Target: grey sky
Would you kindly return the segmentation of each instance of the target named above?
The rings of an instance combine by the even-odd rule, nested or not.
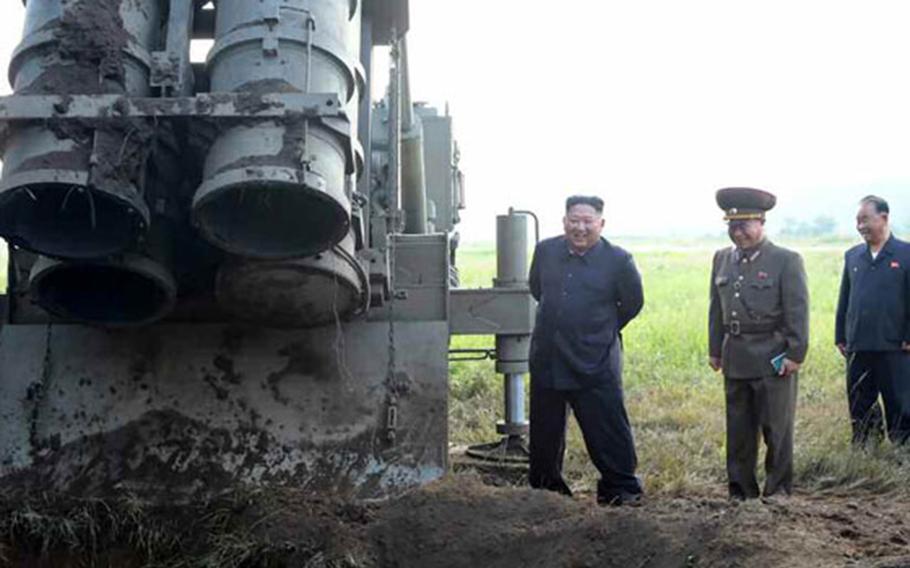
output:
[[[512,205],[541,212],[546,233],[558,232],[562,202],[569,193],[596,193],[607,200],[609,234],[701,234],[722,231],[720,215],[713,202],[714,189],[727,185],[756,185],[777,192],[781,206],[774,218],[834,215],[848,228],[857,198],[872,190],[889,197],[896,217],[910,219],[910,33],[910,4],[903,0],[762,0],[635,0],[458,0],[412,0],[411,57],[415,97],[441,107],[449,102],[462,148],[469,204],[461,230],[466,241],[493,239],[494,217]],[[6,2],[0,29],[0,68],[4,69],[20,34],[24,11],[19,1]]]
[[[717,187],[742,184],[766,187],[779,194],[780,210],[774,218],[828,214],[850,221],[856,200],[871,189],[888,194],[897,213],[910,207],[910,65],[910,4],[898,1],[778,0],[603,1],[463,0],[459,2],[412,0],[412,47],[415,90],[432,101],[449,99],[462,143],[471,209],[465,216],[466,237],[491,235],[491,215],[513,204],[542,212],[546,232],[558,231],[561,201],[568,192],[592,192],[607,199],[609,233],[701,233],[723,230],[712,196]]]

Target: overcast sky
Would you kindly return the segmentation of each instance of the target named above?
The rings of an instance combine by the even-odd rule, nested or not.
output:
[[[712,195],[718,187],[750,184],[778,193],[780,206],[774,218],[777,226],[784,217],[834,215],[848,230],[857,199],[871,190],[890,198],[896,218],[910,218],[910,2],[903,0],[770,0],[754,1],[718,0],[457,0],[413,0],[410,43],[414,97],[442,107],[449,102],[461,144],[469,204],[461,230],[465,240],[492,240],[496,215],[511,206],[536,209],[543,217],[544,233],[559,232],[562,202],[570,193],[594,193],[607,200],[608,234],[715,234],[723,229]],[[4,68],[20,34],[24,10],[19,1],[7,1],[0,24],[0,67]]]

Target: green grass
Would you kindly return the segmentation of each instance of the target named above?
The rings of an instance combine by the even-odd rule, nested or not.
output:
[[[675,494],[717,490],[725,481],[724,412],[722,377],[707,368],[707,309],[710,266],[713,250],[706,245],[689,248],[653,247],[634,253],[644,281],[646,304],[640,316],[630,324],[625,334],[626,359],[624,381],[628,409],[633,425],[640,462],[639,471],[651,493]],[[910,454],[887,445],[866,452],[851,448],[845,394],[843,360],[833,345],[834,318],[844,245],[840,246],[795,246],[804,256],[810,281],[811,309],[810,352],[800,377],[800,390],[796,429],[797,484],[807,489],[867,488],[883,492],[904,486],[910,469]],[[490,362],[456,363],[452,365],[451,438],[456,444],[495,440],[495,422],[501,415],[502,385]],[[463,287],[489,286],[495,270],[495,252],[486,248],[460,250],[459,265]],[[588,459],[576,425],[570,426],[565,475],[576,485],[591,487],[597,475]],[[461,337],[453,339],[453,347],[492,346],[492,338]]]

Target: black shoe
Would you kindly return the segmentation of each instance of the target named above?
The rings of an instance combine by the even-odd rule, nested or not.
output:
[[[556,481],[548,481],[544,483],[532,483],[531,485],[532,489],[542,490],[554,492],[571,498],[573,495],[571,490],[565,482],[561,479]]]
[[[637,507],[643,504],[643,493],[634,493],[622,492],[615,495],[598,495],[597,502],[600,505],[617,507],[622,506]]]

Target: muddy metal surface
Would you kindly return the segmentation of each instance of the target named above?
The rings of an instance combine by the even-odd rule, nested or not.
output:
[[[130,37],[124,26],[120,11],[122,0],[83,0],[66,4],[59,26],[56,31],[61,56],[65,59],[87,63],[97,66],[99,79],[109,79],[122,84],[125,73],[123,65],[123,51],[130,41]],[[73,92],[70,86],[63,85],[64,89],[56,92]]]
[[[39,94],[58,93],[83,94],[122,93],[125,89],[124,51],[128,46],[131,38],[125,27],[120,11],[122,0],[76,0],[63,3],[59,18],[51,19],[34,32],[52,31],[56,42],[41,47],[48,61],[53,61],[40,75],[26,85],[17,85],[17,94]]]
[[[0,488],[34,488],[93,497],[124,490],[162,500],[215,495],[236,483],[286,485],[359,497],[385,496],[441,476],[446,467],[447,323],[396,324],[396,338],[410,348],[397,354],[395,379],[399,423],[394,443],[387,438],[388,324],[366,323],[338,328],[331,326],[305,331],[283,331],[213,325],[165,325],[130,331],[109,331],[64,325],[6,326],[0,338]]]

